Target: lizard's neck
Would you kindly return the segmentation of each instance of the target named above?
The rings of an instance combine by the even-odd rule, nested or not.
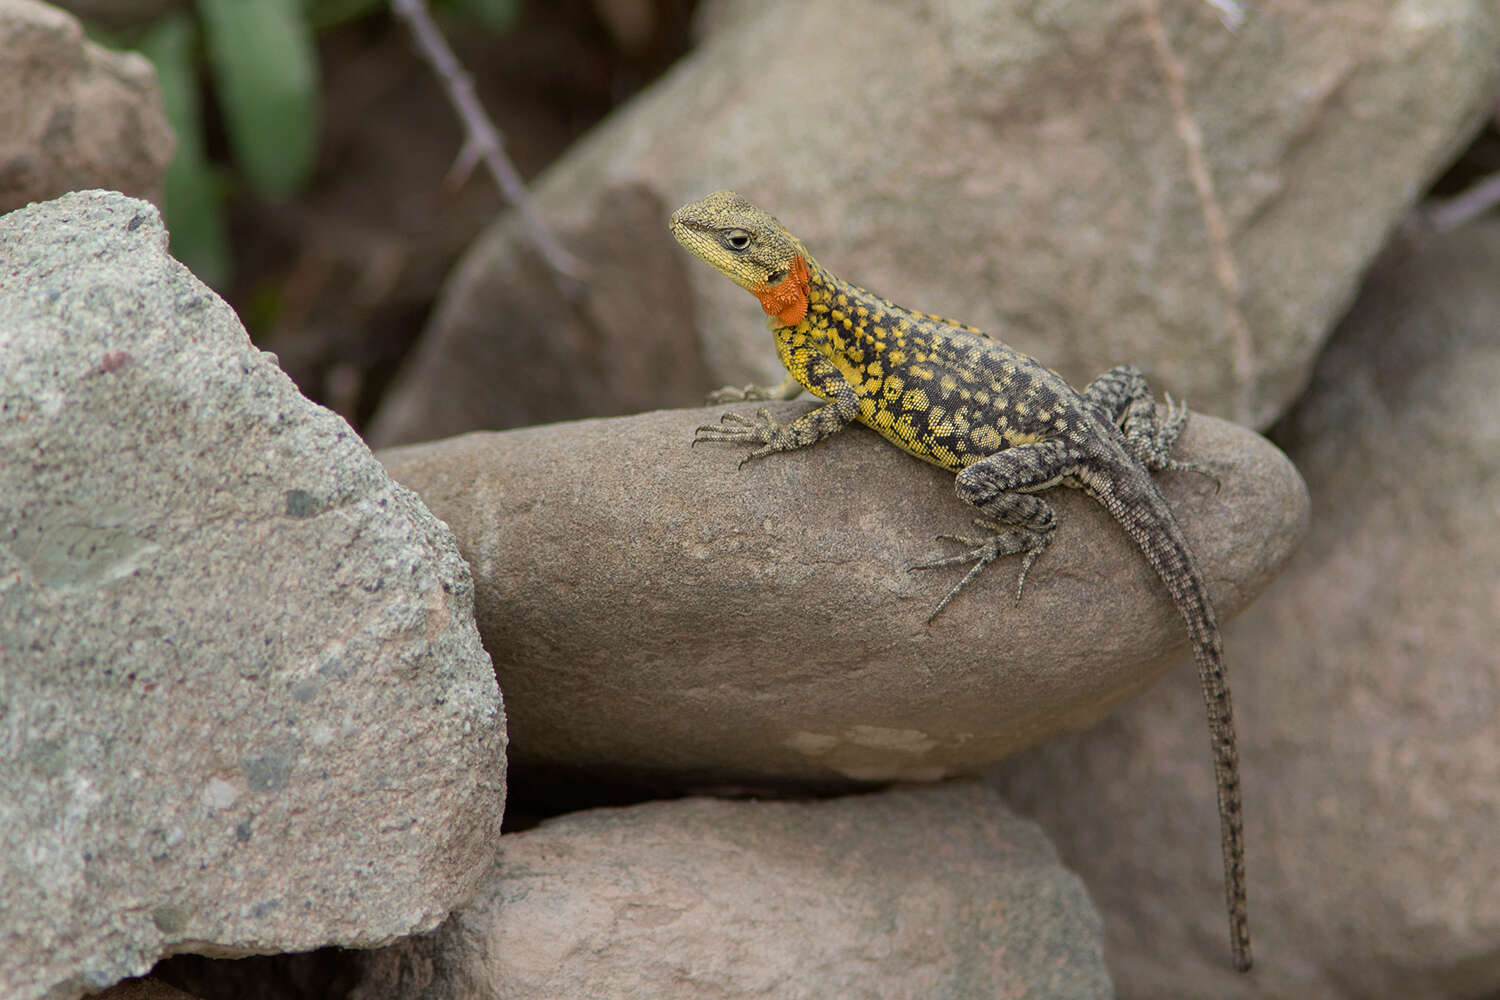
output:
[[[869,292],[842,279],[825,269],[805,251],[794,258],[785,277],[775,284],[766,283],[751,289],[775,326],[795,327],[806,318],[811,303],[835,303],[842,294],[849,301],[874,297]],[[882,302],[889,309],[891,304]]]
[[[793,257],[786,274],[775,283],[767,282],[750,289],[761,303],[763,309],[778,326],[797,326],[806,315],[812,295],[811,274],[818,269],[816,263],[803,253]]]
[[[845,280],[825,269],[815,261],[811,261],[809,269],[809,297],[811,302],[827,306],[840,306],[839,296],[843,296],[843,305],[847,305],[851,302],[873,297],[868,291]]]

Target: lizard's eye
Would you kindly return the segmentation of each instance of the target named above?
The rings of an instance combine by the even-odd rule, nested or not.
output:
[[[741,229],[728,230],[724,235],[724,241],[727,247],[736,251],[742,251],[748,248],[752,238],[749,233]]]

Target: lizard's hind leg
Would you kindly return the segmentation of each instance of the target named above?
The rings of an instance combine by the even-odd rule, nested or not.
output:
[[[1073,464],[1071,449],[1062,441],[1048,441],[1001,450],[959,471],[955,486],[958,497],[984,514],[973,522],[995,533],[985,538],[949,535],[938,537],[969,546],[967,551],[910,567],[914,571],[973,562],[971,570],[943,597],[928,619],[929,623],[988,565],[1000,556],[1025,553],[1017,578],[1016,601],[1021,599],[1027,574],[1049,543],[1056,524],[1052,506],[1033,493],[1061,483]]]
[[[1218,478],[1207,466],[1173,459],[1171,454],[1189,418],[1189,409],[1185,403],[1177,404],[1167,394],[1165,415],[1158,407],[1144,375],[1133,366],[1123,365],[1112,369],[1093,380],[1081,395],[1107,421],[1121,427],[1129,452],[1151,471],[1192,471],[1210,478],[1218,485]]]

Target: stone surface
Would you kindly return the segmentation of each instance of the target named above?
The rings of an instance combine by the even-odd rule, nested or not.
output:
[[[132,980],[118,984],[102,992],[91,996],[91,1000],[198,1000],[195,996],[154,978]]]
[[[87,41],[77,20],[65,12],[33,0],[0,0],[0,119],[0,213],[73,190],[98,187],[115,189],[160,203],[165,170],[174,152],[174,139],[165,117],[155,75],[148,61],[138,54],[111,51]]]
[[[700,404],[712,380],[693,329],[692,293],[663,220],[672,209],[646,188],[615,188],[597,198],[589,225],[558,234],[587,265],[589,276],[571,300],[524,239],[505,245],[505,262],[468,260],[452,277],[444,301],[422,341],[366,432],[375,447],[433,439],[476,429],[499,429],[568,418],[611,415],[659,407]]]
[[[0,571],[0,996],[65,998],[146,971],[158,956],[184,950],[226,955],[373,943],[433,927],[473,885],[491,856],[504,798],[504,731],[498,689],[472,620],[472,581],[449,533],[411,493],[392,483],[344,421],[303,399],[270,358],[253,347],[230,309],[166,254],[167,237],[151,205],[109,192],[81,192],[0,218]]]
[[[954,477],[904,454],[859,426],[814,447],[737,467],[746,447],[690,444],[694,426],[717,419],[721,406],[476,435],[380,453],[391,473],[452,527],[476,578],[476,614],[506,695],[515,762],[619,768],[717,780],[764,779],[834,782],[932,779],[970,770],[1068,728],[1086,724],[1181,660],[1187,642],[1181,620],[1141,555],[1104,510],[1075,490],[1052,491],[1061,527],[1015,603],[1016,560],[993,566],[929,628],[926,618],[963,569],[908,572],[907,567],[954,549],[934,536],[969,529],[972,511],[953,497]],[[1223,480],[1220,494],[1202,476],[1174,474],[1162,483],[1200,560],[1223,619],[1244,606],[1274,576],[1301,536],[1308,504],[1300,479],[1284,456],[1253,433],[1210,418],[1192,419],[1178,453],[1209,464]],[[807,407],[793,402],[772,408],[784,421]]]
[[[1208,996],[1231,998],[1463,998],[1500,995],[1500,838],[1500,729],[1500,673],[1495,670],[1500,627],[1500,534],[1496,530],[1500,425],[1493,399],[1499,382],[1500,222],[1494,221],[1395,253],[1372,272],[1355,307],[1320,361],[1311,389],[1284,427],[1288,450],[1307,476],[1313,503],[1312,532],[1280,581],[1230,631],[1227,642],[1238,708],[1245,796],[1250,910],[1257,951],[1256,970],[1242,979],[1230,971],[1222,930],[1213,792],[1194,687],[1186,676],[1147,695],[1095,730],[1019,757],[1001,769],[1001,785],[1017,809],[1037,816],[1084,876],[1107,918],[1110,963],[1123,997]]]
[[[1493,106],[1500,16],[1491,0],[1354,0],[1333,4],[1248,4],[1244,27],[1228,30],[1212,3],[1109,0],[990,5],[958,0],[872,5],[853,0],[748,0],[720,5],[715,31],[679,67],[571,150],[536,184],[540,210],[558,232],[586,232],[603,221],[601,191],[648,188],[669,209],[719,188],[734,188],[780,217],[833,270],[906,305],[976,323],[1081,383],[1120,362],[1137,363],[1164,389],[1206,411],[1263,428],[1298,395],[1320,345],[1393,225]],[[694,290],[691,308],[713,375],[708,386],[780,381],[775,355],[753,300],[709,268],[654,238],[607,262],[643,300],[660,304],[676,293],[683,267]],[[513,231],[499,224],[473,250],[428,335],[447,339],[454,317],[474,316],[463,338],[504,339],[508,321],[485,308],[515,255]],[[495,405],[529,376],[502,362],[480,393]],[[452,433],[451,424],[407,430],[405,441]],[[500,427],[477,418],[467,429]],[[436,379],[428,397],[450,388]]]
[[[502,853],[477,898],[428,939],[409,940],[369,957],[366,978],[351,1000],[520,1000],[565,997],[653,998],[760,997],[856,1000],[971,1000],[975,998],[1087,998],[1113,995],[1099,954],[1097,917],[1080,882],[1057,863],[1051,847],[1031,824],[1016,819],[993,793],[972,783],[803,803],[690,800],[573,814],[501,840]]]

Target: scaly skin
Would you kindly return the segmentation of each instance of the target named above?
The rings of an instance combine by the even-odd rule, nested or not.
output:
[[[956,473],[957,496],[984,515],[974,522],[993,531],[987,538],[944,536],[966,544],[968,550],[913,569],[973,563],[971,570],[937,603],[929,623],[987,566],[1001,555],[1024,554],[1017,582],[1019,600],[1028,570],[1048,545],[1055,523],[1051,505],[1034,494],[1060,484],[1082,490],[1102,504],[1133,539],[1165,585],[1187,626],[1206,702],[1217,784],[1233,963],[1242,972],[1252,964],[1246,902],[1240,786],[1232,709],[1214,608],[1187,541],[1149,472],[1201,468],[1174,460],[1169,455],[1187,419],[1187,409],[1170,406],[1162,418],[1142,374],[1127,365],[1110,370],[1078,394],[1059,374],[972,327],[903,308],[829,272],[773,217],[731,192],[719,191],[672,214],[670,229],[684,247],[757,297],[766,313],[780,360],[791,375],[781,387],[721,391],[720,398],[790,398],[801,387],[827,402],[783,426],[762,408],[754,419],[727,412],[719,423],[698,428],[695,440],[754,444],[745,461],[808,446],[858,420],[907,453]]]

